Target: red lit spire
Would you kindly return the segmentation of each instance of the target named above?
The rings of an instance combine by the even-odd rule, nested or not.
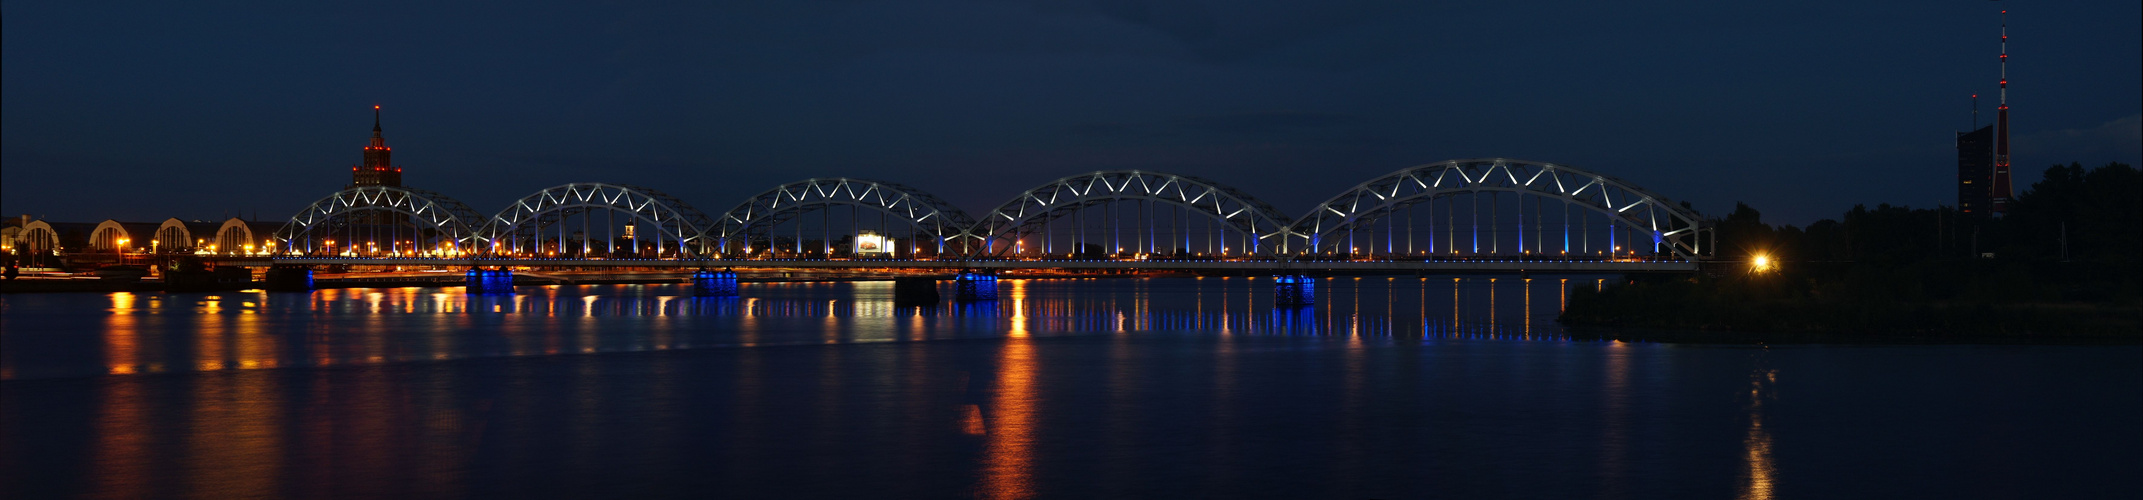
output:
[[[401,186],[400,168],[393,165],[391,161],[391,149],[385,144],[380,120],[381,106],[375,105],[375,124],[368,144],[363,150],[363,163],[353,168],[353,186]]]
[[[377,148],[385,149],[380,122],[380,106],[375,104],[375,127],[372,129],[373,133],[368,149]],[[369,157],[367,163],[371,163]]]

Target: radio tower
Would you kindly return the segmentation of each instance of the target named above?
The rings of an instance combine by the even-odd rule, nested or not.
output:
[[[2009,107],[2006,102],[2006,57],[2006,10],[2002,10],[2002,19],[2000,65],[2001,69],[1999,102],[1996,127],[1996,148],[1994,160],[1994,171],[1992,187],[1993,193],[1992,211],[1997,214],[2005,214],[2013,195],[2011,181],[2009,146]]]

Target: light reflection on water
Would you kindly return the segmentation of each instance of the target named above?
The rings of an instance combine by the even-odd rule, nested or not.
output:
[[[1272,308],[1268,281],[1241,279],[1006,280],[1003,300],[969,303],[951,301],[925,308],[895,308],[889,282],[745,284],[745,298],[695,297],[682,285],[605,285],[521,287],[514,295],[468,295],[451,288],[329,289],[300,294],[247,291],[203,295],[114,293],[107,296],[55,295],[5,297],[9,311],[79,308],[89,299],[108,305],[90,336],[65,321],[81,317],[11,318],[5,340],[14,346],[99,345],[102,356],[73,358],[0,356],[5,379],[377,364],[474,358],[795,344],[912,341],[1009,335],[1068,335],[1138,331],[1193,331],[1253,335],[1350,335],[1422,337],[1428,339],[1560,339],[1552,314],[1560,310],[1565,282],[1482,278],[1340,278],[1326,280],[1315,307]],[[1535,307],[1533,287],[1557,286],[1555,307]],[[1433,296],[1451,303],[1448,316],[1427,307]]]
[[[681,286],[524,287],[516,296],[468,296],[449,289],[324,290],[312,293],[21,295],[0,297],[6,391],[0,391],[0,484],[23,497],[771,497],[1375,497],[1763,498],[1896,492],[1935,497],[2075,496],[2132,487],[2133,454],[2104,459],[2094,449],[2137,449],[2137,350],[1810,347],[1786,349],[1570,340],[1553,320],[1572,286],[1600,286],[1595,278],[1368,278],[1321,281],[1315,308],[1273,309],[1266,279],[1006,280],[1001,301],[896,309],[884,283],[747,285],[744,298],[694,298]],[[1967,457],[1980,472],[1960,476],[1956,457]]]

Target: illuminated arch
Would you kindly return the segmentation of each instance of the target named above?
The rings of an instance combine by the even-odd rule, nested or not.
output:
[[[738,250],[752,231],[763,231],[808,211],[826,209],[836,205],[848,205],[871,210],[897,218],[919,235],[926,235],[936,240],[939,254],[945,253],[944,244],[957,237],[975,223],[971,216],[927,192],[899,184],[852,178],[813,178],[781,185],[758,194],[717,217],[716,223],[709,231],[709,241],[725,253]]]
[[[177,218],[169,218],[162,222],[157,228],[154,233],[152,249],[160,253],[185,253],[190,251],[196,246],[196,242],[185,222]]]
[[[1048,221],[1066,216],[1085,207],[1123,200],[1147,200],[1187,208],[1216,223],[1244,235],[1251,253],[1286,253],[1290,220],[1270,205],[1228,186],[1196,177],[1139,170],[1113,170],[1092,172],[1058,179],[1021,193],[990,212],[963,236],[983,242],[979,246],[984,252],[997,253],[1013,248],[1012,243]]]
[[[48,223],[42,220],[28,222],[15,236],[16,240],[13,244],[13,248],[21,255],[49,255],[59,250],[59,237],[57,231]]]
[[[332,240],[335,236],[332,231],[359,225],[398,225],[406,223],[416,228],[432,230],[434,234],[428,238],[455,245],[461,248],[473,248],[477,242],[477,234],[470,223],[483,219],[461,202],[434,192],[408,188],[387,186],[366,186],[342,190],[315,202],[299,212],[273,234],[279,252],[316,252],[324,249],[317,243]],[[363,216],[372,220],[352,220],[353,216]]]
[[[632,228],[632,245],[637,247],[641,241],[652,240],[647,248],[673,250],[679,254],[699,249],[703,232],[713,224],[708,216],[678,199],[650,188],[618,184],[592,183],[573,183],[545,189],[520,199],[488,220],[479,231],[480,238],[488,243],[490,250],[521,248],[525,242],[540,247],[545,228],[556,227],[562,231],[568,228],[557,224],[579,214],[585,226],[597,211],[604,212],[606,229],[615,229],[612,224],[621,213]],[[582,254],[586,255],[592,245],[592,227],[587,227],[590,231],[582,237]],[[603,250],[610,254],[617,254],[614,236]]]
[[[251,246],[254,253],[267,252],[268,248],[259,248],[265,243],[257,237],[250,222],[234,217],[221,223],[213,237],[218,254],[225,255],[239,255],[246,254]]]
[[[1314,252],[1327,245],[1326,237],[1356,229],[1413,204],[1458,194],[1505,192],[1561,201],[1606,218],[1613,223],[1651,236],[1656,244],[1676,257],[1694,259],[1713,251],[1699,233],[1708,232],[1696,211],[1676,205],[1666,198],[1619,179],[1561,165],[1499,158],[1454,160],[1410,167],[1361,183],[1317,205],[1295,221],[1292,233],[1307,240],[1306,251]]]
[[[122,247],[131,248],[141,242],[134,240],[123,223],[108,219],[101,222],[92,230],[89,240],[88,250],[95,252],[108,252]]]

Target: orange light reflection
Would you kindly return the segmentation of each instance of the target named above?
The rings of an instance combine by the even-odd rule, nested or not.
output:
[[[1032,470],[1035,420],[1039,413],[1034,386],[1036,362],[1032,340],[1026,337],[1007,338],[1000,355],[1000,372],[988,424],[981,484],[977,492],[980,497],[1006,499],[1035,497]]]

